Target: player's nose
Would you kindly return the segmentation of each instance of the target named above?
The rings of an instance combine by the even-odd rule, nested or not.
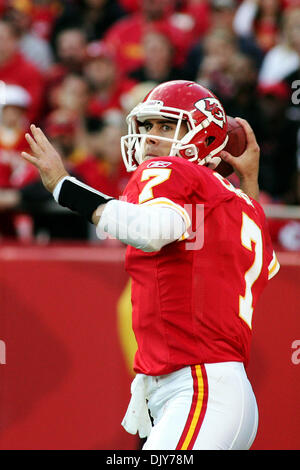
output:
[[[158,141],[157,137],[156,139],[155,136],[148,136],[146,139],[146,143],[148,144],[155,145]]]
[[[146,143],[151,144],[155,144],[157,143],[159,139],[158,140],[156,133],[155,135],[155,130],[151,129],[147,134]]]

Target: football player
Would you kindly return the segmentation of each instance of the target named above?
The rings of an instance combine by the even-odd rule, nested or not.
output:
[[[138,346],[134,362],[135,377],[131,389],[132,397],[122,424],[127,431],[147,438],[143,450],[250,449],[257,431],[258,415],[256,400],[246,373],[251,341],[253,315],[258,298],[269,280],[278,272],[279,265],[273,250],[264,213],[258,202],[258,183],[259,148],[252,130],[246,121],[239,120],[247,135],[247,149],[236,159],[224,151],[227,141],[227,118],[221,103],[208,89],[190,81],[172,81],[157,85],[128,116],[128,135],[121,138],[121,148],[127,171],[134,171],[121,200],[116,200],[89,187],[68,175],[59,156],[40,129],[31,125],[32,136],[26,135],[33,154],[23,153],[25,159],[37,166],[44,184],[58,203],[81,214],[97,226],[98,237],[108,233],[127,244],[126,268],[132,279],[132,303],[133,327]],[[240,178],[241,189],[237,189],[217,172],[221,157],[231,164]]]

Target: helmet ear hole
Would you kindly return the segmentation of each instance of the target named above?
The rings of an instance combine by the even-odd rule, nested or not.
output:
[[[205,139],[205,143],[206,147],[210,146],[215,140],[215,137],[214,136],[210,136]]]

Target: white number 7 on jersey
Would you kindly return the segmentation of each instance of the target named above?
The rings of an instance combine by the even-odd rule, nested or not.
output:
[[[261,230],[255,222],[244,213],[243,214],[241,236],[241,242],[244,247],[251,251],[252,251],[252,241],[255,245],[254,249],[255,253],[254,261],[250,268],[245,272],[245,281],[246,285],[244,297],[240,295],[239,300],[239,316],[247,323],[250,328],[252,328],[253,303],[252,286],[259,276],[261,272],[263,261],[263,246]]]
[[[152,188],[155,186],[160,184],[168,179],[169,179],[172,170],[164,168],[151,168],[143,170],[142,174],[141,181],[145,181],[149,180],[144,187],[139,196],[139,204],[144,202],[153,198],[153,193]]]

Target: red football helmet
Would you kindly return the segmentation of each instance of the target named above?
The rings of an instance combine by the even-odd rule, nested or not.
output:
[[[228,139],[227,132],[227,117],[221,104],[214,94],[204,87],[192,81],[175,80],[160,84],[151,91],[140,104],[135,107],[127,117],[128,129],[128,134],[121,138],[122,155],[127,171],[134,171],[144,158],[144,146],[148,135],[143,128],[143,123],[146,119],[167,118],[177,120],[176,130],[173,139],[157,136],[155,138],[172,142],[169,156],[178,156],[201,165],[205,164],[215,168],[222,160],[217,156],[226,145]],[[182,121],[187,123],[188,131],[181,140],[177,139]]]

